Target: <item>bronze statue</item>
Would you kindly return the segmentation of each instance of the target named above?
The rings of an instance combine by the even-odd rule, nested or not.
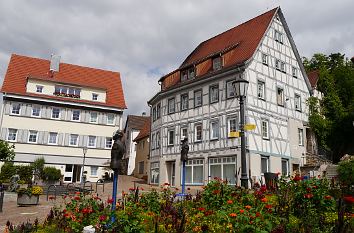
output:
[[[187,161],[188,159],[189,146],[188,145],[188,138],[186,137],[182,140],[181,151],[181,161]]]
[[[120,163],[122,162],[123,156],[125,153],[126,152],[124,143],[122,142],[123,132],[119,130],[117,131],[116,131],[113,137],[113,140],[114,142],[112,146],[111,153],[111,161],[110,165],[111,169],[116,170],[120,169],[121,168],[121,164]]]

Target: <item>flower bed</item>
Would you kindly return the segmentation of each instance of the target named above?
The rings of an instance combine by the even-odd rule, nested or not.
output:
[[[143,192],[132,189],[129,194],[123,194],[124,198],[117,203],[116,211],[111,212],[112,199],[102,200],[96,196],[84,196],[79,193],[72,196],[64,196],[65,205],[52,211],[43,225],[34,227],[31,232],[53,232],[53,228],[57,232],[81,232],[85,226],[91,225],[99,232],[239,232],[335,232],[353,232],[354,227],[353,208],[353,196],[342,198],[343,194],[342,190],[330,186],[326,179],[316,179],[304,180],[298,176],[291,180],[281,178],[278,183],[278,188],[274,190],[267,190],[265,186],[256,185],[254,189],[248,190],[237,187],[228,186],[226,181],[215,179],[205,186],[203,191],[194,196],[188,195],[184,201],[177,201],[175,195],[177,191],[166,184],[159,191]]]

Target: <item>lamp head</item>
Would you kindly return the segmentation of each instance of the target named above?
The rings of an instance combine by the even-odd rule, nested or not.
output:
[[[238,76],[234,82],[232,83],[234,87],[235,91],[235,95],[237,98],[241,96],[243,96],[243,97],[247,95],[247,91],[249,82],[246,80]]]

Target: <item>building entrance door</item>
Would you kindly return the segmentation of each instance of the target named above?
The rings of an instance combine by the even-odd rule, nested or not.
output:
[[[175,162],[169,162],[168,165],[168,179],[171,186],[175,186]]]
[[[74,165],[68,164],[66,166],[65,164],[64,180],[64,182],[69,183],[74,182],[72,181],[73,175],[73,173]]]

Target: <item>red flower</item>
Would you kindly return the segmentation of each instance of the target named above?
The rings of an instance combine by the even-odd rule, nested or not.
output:
[[[129,191],[135,191],[135,188],[129,188]]]
[[[265,202],[263,203],[267,202],[267,198],[265,197],[261,199],[261,202]]]
[[[108,204],[112,204],[113,202],[113,198],[108,198],[107,202]]]
[[[229,204],[233,204],[233,201],[232,200],[228,200],[227,203]]]
[[[243,208],[242,210],[241,208],[240,213],[243,214],[244,212]]]
[[[214,190],[213,193],[214,194],[216,195],[220,193],[222,191],[218,190]]]
[[[311,188],[310,189],[309,187],[305,189],[309,192],[311,191]]]
[[[352,196],[344,196],[344,198],[343,198],[345,202],[350,203],[354,203],[354,197]]]
[[[256,217],[260,217],[261,216],[260,212],[256,212]]]
[[[271,209],[272,207],[272,205],[268,204],[266,205],[265,206],[266,209]]]
[[[327,200],[329,200],[333,198],[329,195],[326,195],[324,198]]]
[[[166,182],[165,184],[164,182],[164,186],[170,186],[170,184]]]
[[[250,205],[246,205],[245,208],[249,210],[250,208],[251,210],[251,206]]]
[[[107,216],[105,215],[101,215],[99,218],[100,221],[105,221],[107,218]]]
[[[75,196],[74,199],[76,200],[80,200],[80,196]]]
[[[308,193],[304,195],[304,198],[309,199],[313,197],[313,194],[312,193]]]
[[[49,200],[55,200],[57,198],[54,196],[49,196]]]
[[[76,195],[80,195],[80,192],[75,192]]]
[[[261,192],[265,192],[267,189],[266,185],[262,185],[260,189]]]
[[[198,210],[202,212],[205,211],[205,208],[201,207],[199,207]]]
[[[205,211],[204,214],[205,216],[209,216],[209,215],[213,214],[213,211],[209,210],[207,211]]]
[[[237,214],[235,213],[230,213],[229,216],[232,217],[237,217]]]
[[[298,175],[297,175],[292,179],[297,182],[298,181],[302,180],[302,178]]]

